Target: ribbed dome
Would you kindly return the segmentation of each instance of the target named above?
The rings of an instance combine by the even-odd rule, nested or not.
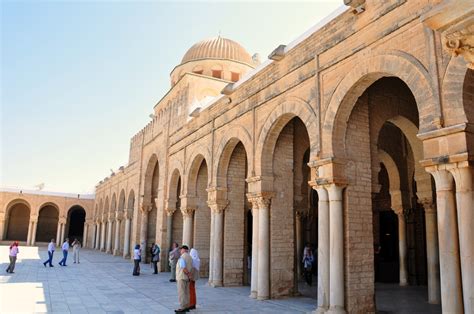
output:
[[[252,59],[248,52],[238,43],[229,39],[223,38],[219,36],[215,38],[203,40],[193,45],[186,53],[183,58],[181,63],[183,63],[194,60],[205,59],[228,59],[237,61],[242,62],[248,64],[253,64]]]

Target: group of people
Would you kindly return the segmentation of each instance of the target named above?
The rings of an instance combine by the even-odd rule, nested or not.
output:
[[[200,261],[199,255],[197,250],[193,248],[189,252],[189,247],[186,245],[179,246],[175,241],[169,253],[169,263],[171,270],[171,277],[170,282],[177,282],[178,296],[178,300],[180,304],[180,308],[174,311],[177,313],[182,313],[187,312],[196,308],[196,289],[195,282],[199,279]],[[141,249],[140,245],[136,243],[134,250],[134,266],[132,276],[140,276]],[[154,271],[153,275],[158,273],[157,263],[161,260],[159,256],[161,251],[160,247],[154,243],[150,249],[151,259]]]
[[[48,263],[50,267],[54,267],[53,262],[52,264],[54,252],[56,247],[55,239],[51,239],[51,241],[48,245],[48,258],[47,260],[43,262],[44,268]],[[61,248],[62,249],[63,257],[59,263],[60,266],[68,266],[66,265],[69,249],[70,249],[69,238],[66,238]],[[73,251],[73,255],[74,263],[80,263],[79,256],[79,254],[81,246],[81,242],[76,238],[72,243]]]
[[[17,257],[19,253],[19,241],[14,241],[9,248],[9,259],[10,263],[6,270],[7,273],[14,273]],[[45,268],[48,263],[50,267],[55,267],[52,263],[53,259],[53,255],[56,247],[55,239],[51,239],[51,241],[48,245],[48,258],[43,264]],[[70,247],[68,238],[67,237],[62,246],[63,257],[59,263],[59,265],[63,266],[67,266],[66,264],[68,253]],[[74,263],[79,263],[79,253],[81,246],[80,241],[76,238],[72,243],[74,258]]]

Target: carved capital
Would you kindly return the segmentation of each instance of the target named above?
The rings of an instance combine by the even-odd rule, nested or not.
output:
[[[468,62],[468,66],[470,69],[474,69],[474,24],[468,26],[462,27],[457,27],[458,30],[449,30],[443,33],[442,36],[443,47],[453,56],[457,56],[459,55],[463,56],[466,62]]]
[[[252,209],[255,210],[265,208],[269,209],[271,202],[271,198],[273,197],[273,193],[267,192],[262,192],[258,193],[251,193],[247,194],[248,201],[252,203]]]
[[[117,221],[121,221],[123,219],[124,215],[122,211],[117,211],[115,217],[115,218]]]
[[[435,214],[436,212],[435,204],[433,202],[431,198],[425,198],[418,201],[423,205],[423,207],[426,215],[427,214]]]
[[[141,204],[140,209],[141,211],[145,213],[145,212],[147,213],[151,211],[152,207],[151,205],[147,204]]]
[[[221,200],[217,202],[209,202],[208,200],[208,205],[210,208],[212,213],[215,214],[221,214],[225,210],[229,203],[227,200]]]
[[[196,209],[191,207],[187,207],[185,208],[181,208],[181,212],[183,216],[183,217],[187,218],[191,218],[195,210]]]
[[[173,208],[167,208],[165,209],[166,215],[170,217],[173,216],[174,212],[175,214],[176,208],[172,207]]]

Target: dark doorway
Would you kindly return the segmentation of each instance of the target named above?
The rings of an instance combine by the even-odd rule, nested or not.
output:
[[[9,212],[8,226],[6,239],[9,240],[26,241],[27,239],[30,217],[30,210],[27,204],[19,203],[12,206]]]
[[[399,265],[398,242],[398,217],[392,210],[379,211],[379,233],[380,245],[378,249],[376,249],[375,256],[375,282],[395,283],[399,283]]]
[[[59,213],[57,208],[52,205],[47,205],[41,208],[39,215],[36,237],[36,242],[48,242],[52,239],[56,237]]]
[[[86,214],[84,209],[80,206],[77,205],[72,207],[69,211],[68,223],[67,236],[71,242],[76,238],[83,242],[83,235],[85,218]]]

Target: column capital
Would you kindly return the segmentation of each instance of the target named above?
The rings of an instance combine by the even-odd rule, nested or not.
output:
[[[425,214],[435,214],[436,212],[435,204],[431,198],[424,198],[419,200],[420,204],[422,204],[423,208],[424,208]]]
[[[38,215],[33,215],[31,216],[30,217],[30,222],[34,222],[37,223],[38,221]]]
[[[221,214],[225,210],[229,203],[228,200],[221,200],[217,201],[211,201],[213,202],[208,201],[208,205],[210,208],[212,213],[215,214]]]
[[[123,214],[123,218],[126,219],[132,219],[133,217],[133,209],[124,209]]]
[[[58,223],[62,224],[66,224],[66,218],[64,217],[60,217],[58,221]]]
[[[176,208],[172,207],[173,208],[166,208],[165,211],[167,216],[169,217],[173,216],[174,212],[175,214]]]
[[[445,165],[441,166],[437,165],[436,166],[432,166],[425,168],[433,177],[435,179],[436,191],[452,191],[453,189],[454,178]]]
[[[191,207],[185,207],[180,209],[183,216],[184,217],[188,218],[192,217],[193,214],[195,210],[195,208]]]
[[[150,212],[152,208],[151,204],[144,204],[142,203],[140,207],[140,209],[142,213],[146,213]]]
[[[124,215],[123,211],[119,210],[120,211],[117,211],[115,215],[115,219],[118,221],[121,221],[123,219]]]
[[[271,200],[275,193],[271,192],[258,192],[256,193],[248,193],[247,196],[248,200],[252,203],[252,208],[255,209],[269,208],[271,203]]]

